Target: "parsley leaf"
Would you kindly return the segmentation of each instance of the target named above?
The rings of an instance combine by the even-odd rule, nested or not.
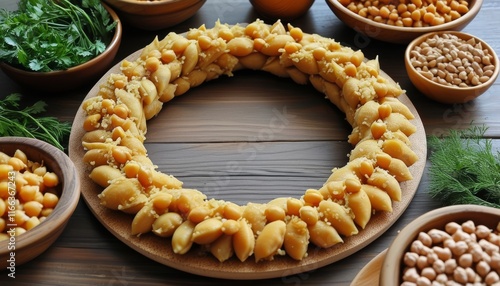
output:
[[[20,0],[17,11],[10,12],[4,9],[0,10],[0,61],[25,70],[44,72],[67,69],[86,62],[102,53],[110,42],[117,23],[113,21],[111,17],[99,0]]]

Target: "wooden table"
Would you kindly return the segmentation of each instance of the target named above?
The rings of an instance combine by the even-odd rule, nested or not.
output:
[[[173,121],[163,130],[149,130],[147,145],[151,159],[160,161],[161,167],[183,180],[185,185],[205,191],[209,196],[216,196],[242,203],[249,201],[266,201],[278,195],[301,194],[306,188],[315,187],[322,184],[334,166],[344,166],[350,146],[345,142],[350,130],[341,113],[310,87],[296,85],[289,80],[272,77],[264,73],[243,71],[231,78],[222,78],[190,91],[189,95],[180,97],[167,106],[158,120]],[[262,281],[233,281],[197,276],[164,266],[141,255],[113,236],[94,216],[82,199],[63,234],[46,252],[31,262],[17,267],[15,281],[7,276],[7,271],[0,272],[1,285],[198,285],[252,285],[259,282],[269,285],[348,285],[360,270],[379,253],[389,246],[399,230],[419,215],[441,206],[428,196],[427,166],[418,190],[409,207],[390,229],[368,246],[347,258],[327,266],[299,274]],[[488,92],[475,101],[461,105],[445,105],[436,103],[426,98],[413,87],[406,74],[403,61],[404,45],[389,44],[365,38],[341,23],[322,0],[317,0],[307,14],[291,23],[307,32],[333,38],[340,42],[362,50],[369,59],[379,55],[382,70],[402,86],[420,114],[427,134],[439,135],[450,128],[463,129],[471,123],[488,126],[486,137],[493,138],[495,148],[500,148],[500,101],[496,98],[500,93],[500,85],[498,81]],[[194,17],[172,28],[155,32],[142,31],[125,25],[123,39],[115,63],[151,42],[155,35],[162,37],[171,31],[180,32],[205,24],[211,28],[217,19],[229,24],[251,22],[258,17],[247,0],[211,0],[206,3]],[[43,100],[49,104],[48,113],[62,120],[72,121],[82,101],[94,83],[61,96],[30,91],[15,83],[0,72],[1,97],[16,92],[22,93],[28,101]],[[486,40],[499,54],[500,50],[499,16],[500,1],[485,0],[482,8],[477,17],[463,30]],[[1,2],[0,8],[16,9],[16,0]],[[158,141],[169,144],[171,152],[160,152]],[[274,124],[278,112],[282,115],[280,125]]]

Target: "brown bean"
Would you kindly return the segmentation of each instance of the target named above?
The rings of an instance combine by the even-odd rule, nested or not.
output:
[[[475,86],[484,83],[492,76],[494,67],[491,63],[490,56],[487,50],[483,50],[481,46],[476,44],[476,40],[473,38],[468,41],[463,40],[453,35],[444,33],[440,36],[436,35],[428,39],[410,51],[411,61],[412,66],[418,70],[423,76],[431,80],[444,85],[465,86]],[[425,73],[429,67],[432,75],[428,73]],[[430,55],[437,55],[431,57]]]

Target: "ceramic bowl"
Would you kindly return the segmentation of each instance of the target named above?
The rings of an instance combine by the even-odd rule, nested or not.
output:
[[[409,249],[412,242],[417,239],[419,233],[428,231],[432,229],[439,229],[443,230],[446,224],[450,222],[462,223],[469,220],[473,221],[475,225],[483,225],[495,231],[500,221],[500,209],[476,205],[455,205],[440,208],[424,214],[411,222],[400,231],[387,250],[381,269],[380,274],[379,285],[401,285],[403,265],[403,256]]]
[[[9,239],[0,241],[0,268],[5,269],[9,267],[16,267],[33,259],[45,251],[59,236],[63,232],[78,203],[80,195],[80,181],[74,164],[64,152],[50,144],[36,139],[20,137],[0,137],[0,151],[12,157],[17,149],[24,152],[29,160],[35,162],[43,162],[47,169],[57,174],[59,179],[59,183],[57,187],[60,191],[59,200],[52,213],[38,225],[17,236],[9,236]],[[8,220],[6,226],[7,230],[15,226],[9,225]],[[7,211],[11,205],[7,204]]]
[[[483,0],[469,0],[469,11],[457,19],[440,25],[424,27],[403,27],[390,25],[376,22],[361,16],[351,11],[340,3],[339,0],[326,0],[327,3],[336,16],[347,25],[356,31],[367,37],[387,42],[401,44],[406,44],[421,35],[432,32],[451,30],[461,30],[470,22],[475,18],[481,7]]]
[[[404,56],[406,71],[413,85],[427,97],[441,103],[450,104],[454,104],[465,103],[474,99],[481,95],[490,87],[494,84],[498,76],[500,68],[497,55],[492,47],[482,40],[472,35],[466,33],[455,31],[442,31],[423,35],[414,40],[408,45]],[[443,35],[446,34],[457,36],[459,38],[467,41],[473,38],[476,43],[481,43],[483,50],[487,50],[491,57],[491,64],[495,66],[492,74],[486,82],[474,86],[460,87],[456,85],[445,85],[431,80],[420,74],[410,61],[412,51],[423,42],[430,38]]]
[[[152,1],[130,0],[103,0],[116,10],[123,21],[132,26],[138,28],[151,31],[164,29],[180,23],[192,17],[204,4],[207,0],[160,0]]]
[[[4,72],[8,76],[22,86],[35,91],[41,91],[53,93],[60,93],[75,89],[81,86],[101,77],[110,67],[118,51],[122,36],[122,26],[118,16],[109,6],[105,5],[104,6],[110,14],[113,20],[118,21],[113,38],[105,51],[96,57],[84,63],[66,70],[46,72],[35,72],[19,69],[5,63],[0,63],[0,67]]]
[[[250,2],[258,14],[262,16],[263,18],[275,21],[279,19],[283,21],[290,21],[299,17],[305,14],[310,8],[313,4],[315,0],[250,0]]]

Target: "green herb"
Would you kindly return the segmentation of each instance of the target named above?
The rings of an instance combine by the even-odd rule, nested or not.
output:
[[[446,205],[459,204],[473,204],[482,205],[500,208],[500,151],[494,152],[492,149],[492,141],[483,137],[487,128],[482,127],[473,126],[465,130],[459,131],[455,130],[451,130],[449,134],[441,138],[434,136],[429,137],[428,144],[431,150],[430,159],[431,164],[429,168],[430,181],[429,194]]]
[[[34,117],[34,115],[38,115],[45,112],[46,103],[39,101],[32,105],[21,109],[19,103],[21,99],[21,94],[12,94],[0,101],[0,136],[15,136],[36,138],[49,143],[64,151],[64,147],[61,143],[67,138],[71,130],[71,126],[69,122],[62,122],[54,117]]]
[[[0,60],[14,66],[25,70],[45,72],[70,68],[86,62],[100,54],[104,51],[111,40],[116,24],[99,0],[20,0],[17,11],[0,10]]]

